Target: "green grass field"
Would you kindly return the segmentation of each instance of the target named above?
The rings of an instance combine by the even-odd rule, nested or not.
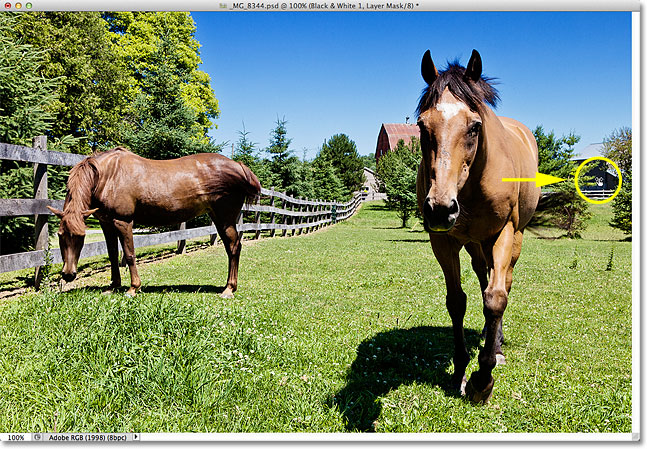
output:
[[[52,290],[7,298],[0,303],[0,432],[18,431],[257,432],[632,432],[632,358],[631,243],[606,225],[611,211],[605,206],[591,206],[595,216],[583,240],[543,239],[527,233],[504,320],[506,365],[495,368],[495,392],[488,405],[474,406],[449,389],[453,349],[442,274],[420,225],[402,230],[395,215],[378,202],[365,204],[353,219],[312,234],[244,243],[238,290],[234,300],[223,300],[215,294],[226,279],[226,257],[222,247],[200,248],[187,254],[139,265],[143,291],[133,300],[121,294],[101,294],[108,282],[105,257],[80,267],[91,274],[78,282],[79,288],[61,294]],[[468,301],[465,331],[472,358],[468,373],[476,369],[483,315],[477,280],[463,251],[462,270]]]

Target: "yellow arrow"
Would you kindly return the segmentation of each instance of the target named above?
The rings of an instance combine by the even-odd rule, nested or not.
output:
[[[549,175],[536,172],[535,178],[502,178],[502,181],[507,182],[535,182],[537,188],[539,187],[559,182],[566,180],[561,178],[560,178]]]

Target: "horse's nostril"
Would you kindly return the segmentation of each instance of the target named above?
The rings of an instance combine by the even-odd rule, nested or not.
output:
[[[457,213],[459,211],[459,207],[458,202],[454,199],[453,198],[449,206],[448,211],[450,215],[453,214]]]
[[[62,278],[67,282],[69,282],[73,281],[76,277],[77,273],[76,272],[72,272],[70,273],[62,273]]]
[[[423,216],[426,217],[432,217],[433,211],[433,209],[429,201],[425,201],[423,208]]]

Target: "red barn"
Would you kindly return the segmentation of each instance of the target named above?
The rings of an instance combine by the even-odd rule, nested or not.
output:
[[[378,137],[375,155],[376,161],[379,161],[380,157],[389,151],[396,148],[397,144],[400,139],[404,140],[405,144],[409,144],[411,141],[411,137],[421,138],[420,137],[419,127],[415,124],[382,124]]]

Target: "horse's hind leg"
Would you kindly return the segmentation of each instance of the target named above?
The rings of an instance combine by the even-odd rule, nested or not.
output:
[[[237,289],[237,283],[239,262],[240,252],[242,247],[240,237],[236,227],[237,213],[236,216],[224,221],[219,217],[212,215],[213,220],[227,253],[229,262],[227,283],[224,290],[220,295],[224,298],[233,298],[234,293]]]
[[[121,278],[119,268],[118,239],[118,233],[116,227],[111,222],[105,222],[101,221],[100,223],[105,237],[108,254],[111,267],[111,283],[110,288],[115,289],[121,287]]]
[[[466,348],[463,327],[463,322],[466,310],[466,295],[462,289],[460,278],[460,264],[459,253],[462,245],[454,239],[446,235],[438,235],[430,234],[432,249],[443,270],[447,290],[446,305],[451,318],[454,338],[454,373],[452,377],[452,386],[463,394],[465,393],[465,371],[470,358]]]
[[[482,244],[484,253],[491,271],[488,286],[484,292],[484,306],[483,311],[485,316],[487,329],[485,343],[479,354],[479,369],[473,373],[466,388],[467,394],[474,403],[487,402],[492,394],[494,380],[492,376],[492,371],[496,365],[496,346],[500,324],[506,307],[508,298],[507,281],[508,270],[511,264],[515,234],[513,225],[510,221],[494,240]]]
[[[137,271],[133,235],[132,230],[133,226],[133,222],[128,222],[117,220],[113,220],[122,245],[124,253],[124,257],[129,268],[131,279],[131,286],[125,295],[134,296],[141,285],[141,281]]]

